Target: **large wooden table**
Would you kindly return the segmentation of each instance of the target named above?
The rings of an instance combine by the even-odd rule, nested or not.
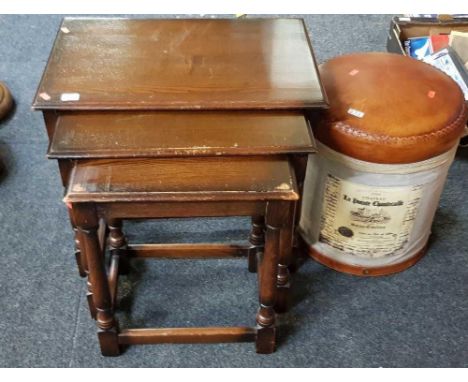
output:
[[[168,20],[156,19],[66,18],[62,23],[33,103],[33,109],[43,111],[49,142],[48,157],[58,160],[63,186],[68,187],[72,168],[78,163],[92,159],[125,161],[131,158],[160,158],[287,155],[294,167],[299,191],[304,179],[307,156],[316,150],[307,115],[327,106],[327,100],[320,82],[314,57],[304,22],[300,19],[187,19]],[[121,221],[106,222],[111,231],[111,242],[117,247],[124,242]],[[251,241],[254,245],[262,242],[263,220],[259,217],[253,219]],[[81,275],[85,276],[77,238],[77,260]],[[255,271],[255,261],[249,258],[249,269]]]

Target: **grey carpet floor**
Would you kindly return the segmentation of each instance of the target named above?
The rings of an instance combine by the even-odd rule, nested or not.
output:
[[[31,111],[30,105],[62,16],[0,16],[0,78],[10,86],[17,102],[16,111],[10,119],[0,124],[0,158],[4,168],[0,186],[0,367],[99,367],[273,367],[431,367],[468,367],[468,252],[467,248],[468,214],[468,149],[459,152],[450,172],[435,220],[430,251],[416,266],[400,274],[379,278],[359,278],[337,273],[309,260],[295,276],[294,308],[280,319],[280,344],[276,353],[267,356],[255,354],[253,344],[167,345],[131,347],[119,358],[105,358],[100,355],[94,325],[87,312],[84,281],[77,276],[73,255],[73,240],[65,208],[61,201],[62,192],[56,163],[46,160],[47,139],[41,115]],[[257,305],[255,276],[246,272],[246,261],[236,260],[214,261],[153,261],[133,264],[134,274],[122,282],[119,317],[123,325],[253,325]],[[304,15],[319,62],[340,54],[356,51],[384,51],[390,16]],[[227,239],[242,242],[248,231],[248,220],[238,219],[181,220],[131,224],[127,226],[129,239],[161,241],[220,241]]]

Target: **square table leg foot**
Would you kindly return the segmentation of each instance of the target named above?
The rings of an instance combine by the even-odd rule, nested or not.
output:
[[[259,354],[270,354],[274,352],[276,347],[276,327],[265,327],[257,326],[256,347],[256,352]]]
[[[117,329],[114,328],[109,330],[98,330],[98,337],[102,355],[105,356],[117,356],[121,354],[121,350],[118,342],[118,338]]]

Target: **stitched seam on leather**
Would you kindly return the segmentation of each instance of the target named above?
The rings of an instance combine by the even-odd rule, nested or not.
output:
[[[375,134],[371,134],[357,129],[351,125],[340,121],[335,123],[332,128],[337,130],[344,134],[372,141],[388,142],[392,143],[405,142],[412,142],[429,139],[429,138],[440,137],[450,134],[452,130],[461,125],[465,117],[466,109],[466,105],[463,101],[461,111],[457,118],[444,128],[433,132],[407,137],[397,137]]]

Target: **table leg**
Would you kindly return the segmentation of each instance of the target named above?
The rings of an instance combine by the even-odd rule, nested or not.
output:
[[[78,232],[76,226],[74,222],[72,213],[70,208],[68,208],[69,216],[71,225],[74,232],[75,252],[75,257],[78,268],[78,270],[80,277],[86,277],[87,275],[84,266],[84,261],[80,248],[80,244],[78,236]]]
[[[299,256],[303,255],[299,250],[299,235],[297,229],[296,229],[299,225],[300,218],[302,205],[303,191],[308,160],[308,154],[297,154],[290,157],[295,173],[298,190],[300,196],[300,200],[296,204],[294,224],[293,251],[289,265],[289,271],[294,272],[298,269],[299,265]],[[307,254],[305,257],[307,258]]]
[[[129,265],[128,256],[126,255],[127,241],[125,236],[122,230],[123,224],[122,219],[108,219],[107,223],[109,230],[109,244],[111,252],[111,256],[115,254],[119,256],[119,274],[128,274],[129,270]]]
[[[295,221],[295,211],[296,203],[290,202],[288,217],[280,232],[279,257],[277,283],[277,300],[275,306],[276,313],[284,313],[289,309],[290,301],[290,289],[291,283],[289,267],[293,262],[293,249]]]
[[[265,223],[264,216],[253,216],[252,219],[251,231],[249,239],[252,247],[249,251],[248,260],[248,270],[253,273],[257,272],[257,253],[263,249],[265,238],[265,233],[264,235],[265,227]]]
[[[93,299],[97,312],[96,317],[98,329],[98,336],[102,354],[106,356],[115,356],[120,354],[118,342],[118,335],[117,322],[114,315],[108,279],[105,268],[104,259],[99,241],[98,234],[99,221],[97,215],[94,204],[90,203],[79,203],[72,206],[75,222],[80,233],[81,245],[88,263],[90,280],[93,287]]]
[[[260,307],[256,316],[257,328],[256,348],[257,353],[268,354],[274,352],[276,339],[275,314],[274,308],[276,300],[276,285],[278,265],[280,234],[280,230],[282,223],[283,207],[288,206],[280,202],[268,202],[265,220],[266,225],[265,242],[265,246],[262,260],[259,265],[259,297]]]
[[[81,269],[86,278],[86,282],[87,286],[86,296],[91,317],[96,320],[96,310],[92,296],[92,284],[90,279],[88,265],[85,253],[81,249],[81,244],[80,246],[81,238],[81,233],[78,229],[76,225],[74,216],[74,212],[71,205],[67,205],[68,209],[69,215],[73,230],[75,234],[75,256],[77,260],[79,270],[81,276]]]
[[[86,271],[84,265],[85,260],[82,255],[80,248],[79,237],[73,217],[73,215],[70,206],[68,206],[69,217],[72,228],[74,232],[75,238],[75,257],[80,277],[87,277]],[[74,161],[68,160],[59,160],[58,162],[62,183],[65,190],[67,189],[68,183],[69,175],[73,167]],[[54,112],[44,113],[44,116],[50,140],[53,136],[55,129],[57,116]]]

